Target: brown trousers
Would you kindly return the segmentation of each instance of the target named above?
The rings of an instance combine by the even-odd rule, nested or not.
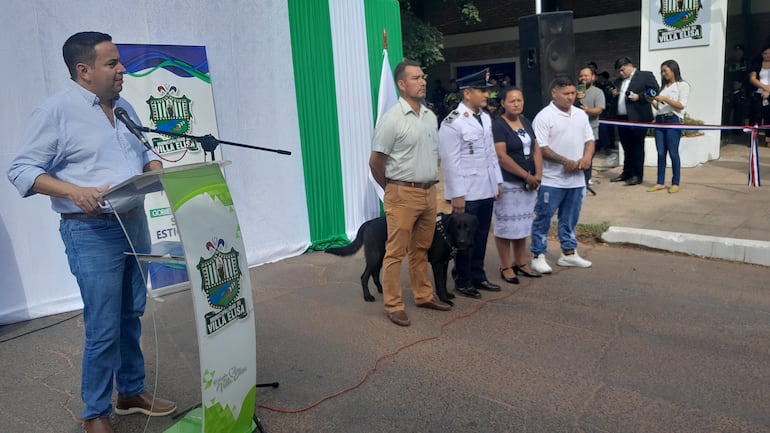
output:
[[[402,299],[401,264],[404,258],[408,256],[410,284],[416,304],[433,300],[433,287],[429,280],[428,269],[427,252],[432,243],[434,233],[437,207],[435,186],[425,189],[387,183],[384,196],[384,207],[388,228],[388,236],[383,264],[383,289],[384,307],[387,313],[404,310],[404,304]]]

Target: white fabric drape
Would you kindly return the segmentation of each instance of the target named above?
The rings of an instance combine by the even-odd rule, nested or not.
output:
[[[357,229],[363,222],[379,216],[379,201],[368,179],[370,169],[368,163],[371,150],[371,141],[373,126],[364,7],[362,0],[331,0],[329,4],[330,11],[337,101],[346,101],[337,105],[345,214],[346,232],[351,239],[355,236]]]
[[[58,0],[8,0],[2,3],[0,52],[17,67],[0,68],[0,75],[6,86],[0,86],[0,127],[5,133],[0,143],[0,166],[4,174],[21,144],[22,130],[32,109],[66,84],[68,74],[61,55],[62,43],[73,33],[93,29],[111,34],[115,43],[206,45],[211,74],[220,139],[265,147],[288,149],[293,155],[287,156],[222,145],[223,158],[234,161],[225,171],[236,206],[250,266],[303,253],[310,241],[293,78],[287,0],[235,0],[223,3],[200,0],[141,0],[129,4],[112,0],[83,0],[76,2],[62,2]],[[49,199],[43,196],[22,199],[6,179],[0,183],[0,240],[6,246],[0,258],[0,273],[3,277],[3,300],[0,304],[0,324],[13,322],[81,308],[79,290],[69,270],[58,230],[58,216],[51,211]]]

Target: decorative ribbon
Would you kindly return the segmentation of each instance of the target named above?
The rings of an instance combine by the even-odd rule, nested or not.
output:
[[[770,129],[770,124],[765,125],[743,126],[692,124],[671,124],[623,121],[604,120],[600,120],[600,124],[613,126],[664,129],[693,130],[740,130],[751,135],[750,153],[749,158],[748,185],[754,187],[760,187],[760,172],[758,148],[758,140],[759,130],[766,130]]]
[[[760,180],[760,173],[758,149],[758,129],[756,126],[751,129],[751,138],[749,162],[748,185],[754,187],[758,187],[761,185]]]

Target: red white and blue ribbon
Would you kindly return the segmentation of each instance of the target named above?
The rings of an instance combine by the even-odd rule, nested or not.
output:
[[[760,180],[760,173],[758,149],[758,129],[756,126],[751,129],[751,138],[749,162],[749,166],[748,185],[754,187],[758,187],[761,185]]]
[[[613,126],[632,127],[638,127],[664,129],[695,130],[751,130],[752,127],[741,126],[694,124],[670,124],[646,122],[618,121],[605,120],[600,120],[600,123]],[[770,129],[770,125],[764,125],[756,127],[759,129]]]
[[[600,120],[601,124],[624,127],[635,127],[665,129],[692,130],[740,130],[751,135],[748,178],[748,185],[754,187],[760,187],[760,170],[758,148],[758,140],[759,130],[770,130],[770,125],[739,126],[721,125],[689,124],[669,124],[642,122]]]

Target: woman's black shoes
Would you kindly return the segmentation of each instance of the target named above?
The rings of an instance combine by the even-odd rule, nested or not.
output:
[[[513,265],[512,269],[513,268],[515,275],[523,275],[527,277],[534,278],[538,278],[542,276],[542,274],[533,270],[528,271],[517,265]]]
[[[501,268],[500,271],[500,277],[505,281],[511,284],[519,284],[519,279],[515,276],[516,274],[514,270],[514,276],[513,278],[509,278],[505,276],[503,272],[506,270],[509,270],[513,268]]]

